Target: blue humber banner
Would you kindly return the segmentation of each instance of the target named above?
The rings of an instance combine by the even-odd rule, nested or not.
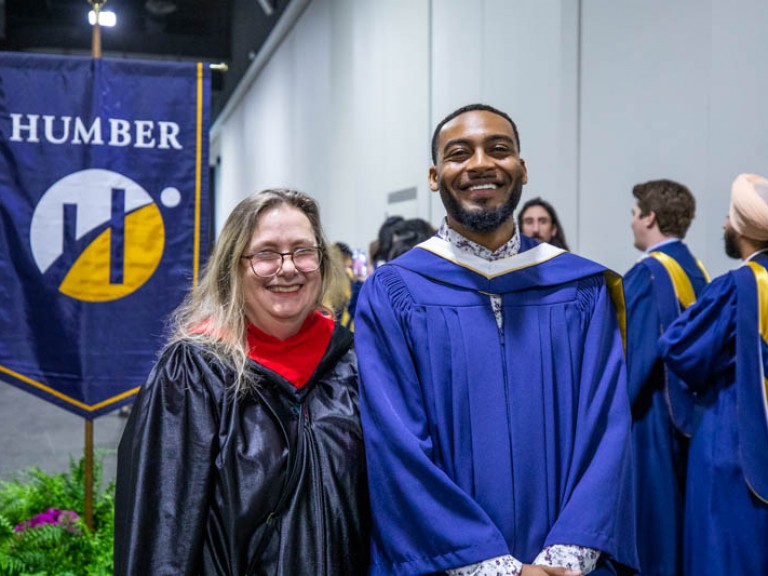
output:
[[[61,57],[0,53],[0,379],[91,420],[129,402],[146,378],[166,334],[166,319],[196,279],[208,245],[208,140],[210,71],[201,64]]]

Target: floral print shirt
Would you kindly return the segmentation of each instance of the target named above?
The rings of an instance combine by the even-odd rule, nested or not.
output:
[[[600,555],[598,550],[575,545],[557,544],[546,547],[539,554],[532,564],[553,567],[562,567],[579,570],[585,576],[594,570]],[[466,238],[451,228],[445,218],[436,234],[441,238],[449,242],[460,250],[489,261],[494,261],[517,254],[520,249],[520,236],[517,229],[510,240],[494,251]],[[446,571],[449,576],[520,576],[524,564],[509,554],[474,564]],[[500,295],[490,295],[490,301],[499,329],[503,327],[502,305]]]

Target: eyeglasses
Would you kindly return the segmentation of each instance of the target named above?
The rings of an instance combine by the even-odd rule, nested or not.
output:
[[[252,269],[255,275],[264,278],[272,277],[278,274],[284,265],[285,256],[290,256],[293,262],[294,267],[299,271],[305,273],[316,271],[320,268],[322,257],[322,253],[320,247],[304,248],[296,248],[291,252],[282,253],[270,250],[265,250],[252,254],[243,256],[240,258],[249,260]]]

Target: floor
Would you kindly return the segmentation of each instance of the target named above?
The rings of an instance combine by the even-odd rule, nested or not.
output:
[[[83,455],[85,432],[85,420],[0,380],[0,481],[5,481],[18,477],[20,472],[29,467],[37,467],[47,472],[61,472],[69,470],[70,457],[78,461]],[[116,474],[116,451],[126,420],[115,411],[94,420],[94,451],[96,458],[103,457],[104,480],[114,479]]]

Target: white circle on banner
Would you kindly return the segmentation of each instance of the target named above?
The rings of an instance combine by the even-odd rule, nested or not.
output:
[[[160,197],[162,204],[168,208],[172,208],[178,206],[181,200],[181,195],[180,191],[176,188],[172,187],[168,187],[163,190]]]

